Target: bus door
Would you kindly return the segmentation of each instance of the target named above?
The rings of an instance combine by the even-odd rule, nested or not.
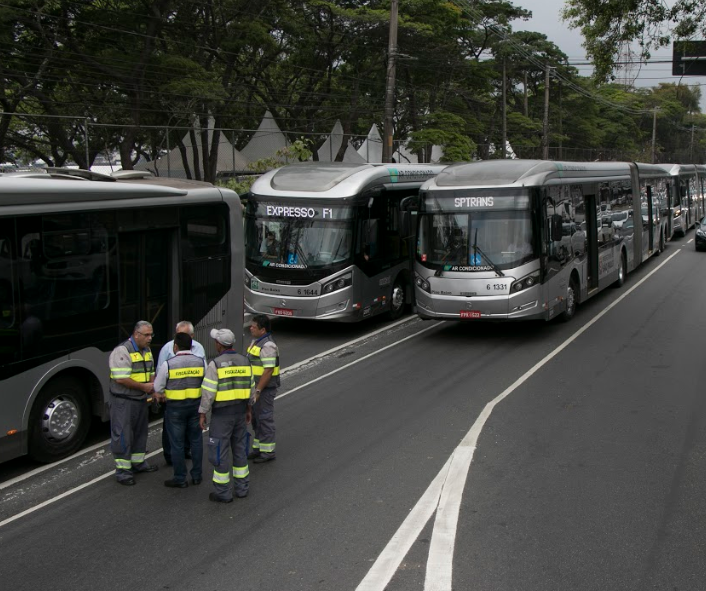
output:
[[[589,291],[598,287],[598,239],[600,227],[598,222],[599,220],[597,213],[597,202],[595,194],[584,195],[585,220],[586,228],[585,228],[587,252],[586,251],[587,273],[587,286]]]
[[[119,252],[120,318],[121,338],[127,338],[132,334],[135,323],[139,320],[147,320],[152,324],[155,335],[151,347],[155,355],[161,346],[172,338],[173,329],[170,322],[169,295],[173,288],[171,279],[173,231],[169,230],[151,230],[146,232],[140,231],[119,233]]]

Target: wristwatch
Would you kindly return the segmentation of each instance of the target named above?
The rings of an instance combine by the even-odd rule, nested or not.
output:
[[[261,390],[259,389],[255,389],[255,392],[258,394],[262,393],[261,392]]]

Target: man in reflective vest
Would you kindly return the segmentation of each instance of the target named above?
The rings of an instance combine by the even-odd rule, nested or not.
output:
[[[269,317],[262,315],[257,315],[252,318],[250,332],[253,339],[247,351],[248,359],[252,365],[255,382],[255,388],[253,392],[253,426],[255,433],[253,444],[253,450],[247,459],[252,459],[254,463],[263,463],[276,459],[275,450],[276,445],[275,440],[274,402],[280,382],[279,351],[271,335],[271,325]]]
[[[193,464],[191,472],[192,484],[200,484],[202,480],[202,463],[203,459],[202,438],[202,431],[199,424],[199,409],[205,365],[202,358],[192,353],[192,338],[187,332],[177,332],[172,345],[175,355],[163,363],[159,369],[154,383],[155,395],[159,400],[166,402],[164,425],[168,435],[174,472],[173,478],[164,482],[165,486],[172,488],[184,488],[188,486],[186,479],[185,447],[188,442],[192,453]]]
[[[236,338],[230,329],[212,329],[210,335],[214,340],[218,356],[208,364],[202,386],[202,395],[199,410],[200,416],[199,421],[202,429],[206,429],[206,414],[212,410],[208,446],[208,457],[214,467],[213,478],[214,492],[209,494],[209,499],[214,502],[229,503],[233,501],[233,495],[239,498],[247,497],[249,489],[249,470],[247,462],[246,437],[246,426],[251,417],[249,402],[252,388],[254,384],[251,365],[247,358],[232,349]],[[231,486],[231,472],[233,482]]]
[[[135,325],[133,334],[130,338],[114,349],[109,358],[110,376],[110,400],[111,446],[116,468],[116,477],[119,484],[131,486],[135,484],[134,473],[157,471],[157,467],[148,464],[145,460],[148,430],[148,406],[153,392],[154,370],[153,356],[149,347],[154,334],[152,325],[146,321],[140,321]]]
[[[190,335],[192,339],[192,347],[190,352],[206,361],[206,354],[202,345],[194,339],[194,327],[192,323],[185,320],[178,322],[175,329],[175,333],[186,333]],[[162,445],[164,458],[167,465],[172,465],[171,450],[168,434],[168,416],[165,412],[162,436]],[[159,354],[156,368],[158,373],[163,364],[168,360],[175,356],[174,347],[174,340],[171,340],[162,347]],[[189,445],[188,438],[185,441],[185,459],[191,459],[191,451]]]

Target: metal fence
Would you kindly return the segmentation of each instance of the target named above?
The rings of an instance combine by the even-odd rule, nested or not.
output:
[[[20,125],[10,126],[4,137],[0,136],[1,146],[0,173],[43,168],[47,166],[86,167],[86,163],[96,172],[109,173],[123,168],[123,159],[131,162],[125,167],[151,171],[155,175],[213,181],[219,178],[235,178],[259,173],[265,170],[298,159],[292,146],[303,146],[311,152],[313,161],[382,162],[382,138],[375,125],[367,135],[346,134],[338,122],[329,133],[281,131],[272,117],[267,114],[258,129],[249,129],[172,126],[128,126],[95,122],[86,118],[30,115],[0,112],[1,117],[13,117]],[[408,140],[396,140],[393,144],[393,158],[396,163],[440,162],[443,158],[443,149],[438,146],[414,144]],[[549,150],[549,159],[577,161],[639,159],[637,155],[611,150],[584,149],[553,146]],[[505,157],[542,159],[543,151],[540,146],[510,148]],[[503,158],[502,150],[492,143],[478,145],[474,159]],[[137,144],[141,146],[139,159],[132,148]],[[120,144],[127,141],[133,142],[128,147]],[[65,138],[62,145],[56,137]],[[60,126],[62,133],[57,133],[56,126]]]

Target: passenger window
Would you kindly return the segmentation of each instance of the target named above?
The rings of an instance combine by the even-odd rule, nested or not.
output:
[[[184,208],[181,213],[181,230],[183,255],[186,260],[229,254],[229,247],[227,227],[228,209],[224,203],[217,206],[210,205],[209,207],[197,206]]]

